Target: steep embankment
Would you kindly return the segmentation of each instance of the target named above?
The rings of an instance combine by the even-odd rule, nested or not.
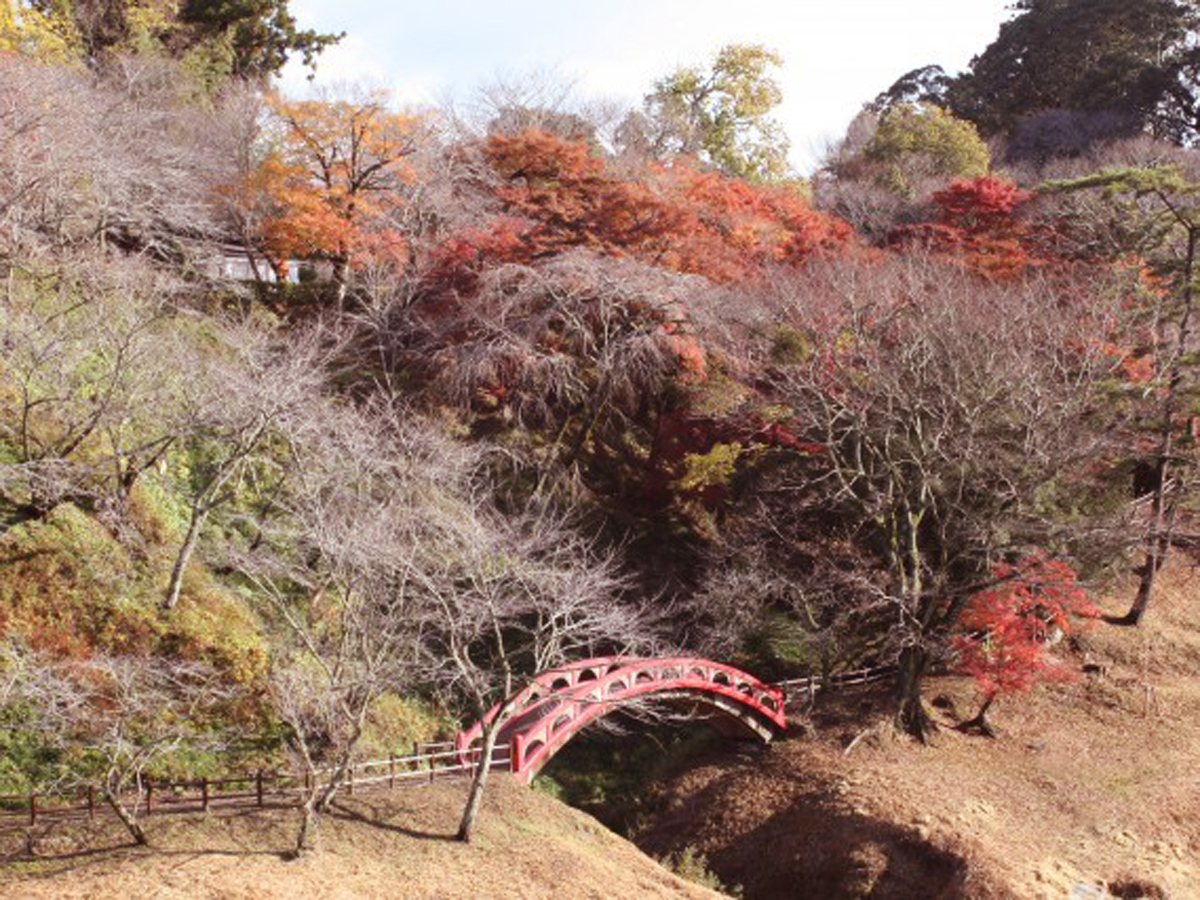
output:
[[[337,815],[324,821],[322,852],[296,862],[285,861],[280,853],[291,844],[295,813],[289,810],[225,811],[204,815],[173,815],[146,820],[154,847],[145,851],[119,847],[121,835],[109,825],[85,835],[78,826],[53,830],[35,844],[41,860],[0,867],[0,895],[9,898],[177,898],[253,898],[259,900],[303,898],[414,898],[448,900],[523,898],[714,898],[719,895],[678,878],[585,815],[500,777],[494,783],[471,846],[450,841],[466,788],[459,782],[347,798]]]
[[[1200,898],[1200,596],[1200,571],[1177,563],[1168,571],[1152,614],[1138,631],[1097,625],[1083,634],[1071,658],[1077,669],[1087,662],[1091,674],[998,703],[992,716],[1000,732],[995,741],[943,728],[928,748],[894,738],[886,722],[886,696],[878,692],[831,697],[813,715],[811,736],[778,744],[751,758],[717,757],[661,786],[654,823],[637,842],[656,855],[690,845],[708,854],[712,869],[727,883],[741,883],[748,899],[797,897],[956,898],[1170,897],[1179,900]],[[927,687],[944,726],[971,716],[978,698],[968,678],[938,678]],[[1128,592],[1109,604],[1123,612]]]

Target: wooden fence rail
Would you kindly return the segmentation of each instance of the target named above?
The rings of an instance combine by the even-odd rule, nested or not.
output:
[[[894,677],[898,670],[895,666],[890,665],[866,668],[849,672],[835,673],[828,676],[816,675],[774,682],[772,686],[780,688],[784,692],[786,700],[802,693],[810,698],[818,691],[825,691],[873,683]]]
[[[208,778],[168,781],[145,779],[143,788],[123,796],[123,802],[147,815],[164,812],[207,810],[215,806],[265,806],[269,803],[291,803],[311,784],[309,774],[267,773],[260,770],[252,774],[215,779]],[[480,762],[478,748],[465,763],[452,742],[415,744],[413,754],[358,762],[348,768],[342,785],[351,796],[356,787],[379,785],[429,784],[442,777],[473,772]],[[54,818],[90,818],[109,809],[100,790],[93,783],[73,791],[23,795],[0,795],[0,830],[35,825],[42,820]],[[496,745],[491,763],[494,769],[509,769],[511,756],[509,744]],[[334,768],[316,770],[317,777],[326,777],[334,773]]]

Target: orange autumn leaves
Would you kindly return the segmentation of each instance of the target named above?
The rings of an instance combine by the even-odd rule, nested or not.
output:
[[[839,248],[852,238],[851,228],[839,219],[814,211],[792,187],[755,185],[714,172],[701,172],[685,163],[650,165],[636,179],[615,173],[585,145],[532,129],[515,135],[493,135],[484,142],[480,152],[497,179],[492,189],[508,217],[496,224],[499,229],[511,229],[513,216],[523,224],[512,254],[527,262],[579,246],[607,254],[633,256],[650,264],[723,282],[749,278],[764,264],[799,264],[815,253]]]
[[[405,159],[416,150],[414,118],[390,110],[383,96],[372,94],[354,101],[286,101],[276,98],[271,103],[280,132],[278,141],[255,173],[249,189],[265,195],[270,207],[262,226],[262,238],[269,254],[280,265],[290,258],[329,260],[336,272],[379,262],[403,267],[409,255],[409,240],[394,224],[399,206],[404,202],[400,189],[414,178]]]

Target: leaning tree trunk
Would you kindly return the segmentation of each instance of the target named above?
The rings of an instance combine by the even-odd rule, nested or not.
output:
[[[988,737],[995,737],[995,733],[986,717],[987,712],[996,698],[996,693],[992,692],[987,695],[975,716],[963,722],[956,726],[957,730],[965,732],[976,731]]]
[[[110,787],[103,787],[103,794],[104,798],[138,846],[148,846],[149,842],[148,837],[133,813],[123,804],[120,798],[119,791],[115,790]]]
[[[898,680],[898,706],[896,716],[896,724],[899,729],[924,743],[936,726],[925,707],[921,694],[921,683],[929,663],[929,654],[922,648],[916,645],[905,647],[900,653]]]
[[[163,606],[167,610],[173,610],[178,603],[181,591],[184,572],[195,550],[206,514],[203,505],[193,504],[187,534],[174,563],[171,574]]]
[[[1165,564],[1173,535],[1172,525],[1168,524],[1164,531],[1155,530],[1149,539],[1144,563],[1139,572],[1138,590],[1128,612],[1123,616],[1110,616],[1104,620],[1112,624],[1134,627],[1139,626],[1150,602],[1158,573]]]
[[[480,809],[491,766],[492,756],[499,734],[502,716],[497,715],[495,719],[484,727],[482,737],[482,746],[480,759],[474,771],[467,801],[456,837],[458,841],[469,843],[476,818]]]
[[[319,849],[318,788],[314,777],[309,788],[299,809],[300,819],[293,851],[293,858],[298,859],[314,851]]]

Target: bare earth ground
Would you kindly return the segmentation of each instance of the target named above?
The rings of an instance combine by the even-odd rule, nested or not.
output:
[[[323,852],[297,862],[286,862],[279,853],[293,842],[294,810],[212,811],[208,814],[168,815],[146,819],[154,847],[145,851],[122,846],[121,830],[111,822],[87,836],[79,826],[60,828],[39,840],[40,861],[0,865],[0,897],[10,900],[44,898],[113,898],[215,900],[394,898],[461,900],[468,898],[664,898],[698,900],[719,895],[679,879],[589,817],[499,776],[494,780],[472,844],[465,847],[446,838],[455,831],[466,787],[461,784],[445,784],[360,795],[345,802],[342,814],[322,825]],[[75,855],[71,853],[83,839],[104,849]]]
[[[778,743],[752,759],[720,759],[686,773],[663,790],[656,825],[638,839],[641,846],[659,854],[692,843],[709,855],[713,868],[725,883],[743,883],[747,897],[1043,898],[1168,897],[1178,900],[1200,899],[1200,572],[1177,563],[1140,630],[1096,624],[1084,632],[1070,660],[1076,668],[1092,662],[1102,671],[996,703],[991,716],[1000,733],[995,740],[942,728],[928,748],[895,737],[884,719],[887,697],[880,691],[841,695],[813,713],[813,736]],[[971,717],[978,699],[969,678],[934,678],[926,691],[946,726]],[[1122,613],[1131,592],[1104,604]]]

